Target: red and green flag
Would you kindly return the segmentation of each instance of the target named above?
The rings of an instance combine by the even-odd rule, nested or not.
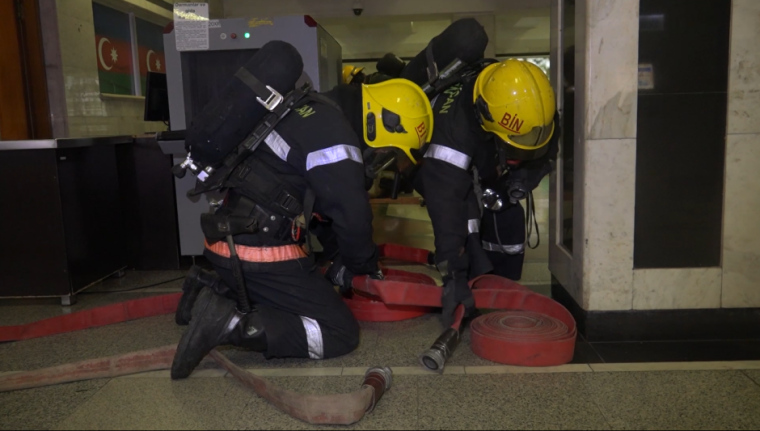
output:
[[[133,71],[129,16],[126,14],[93,2],[93,11],[95,28],[96,50],[101,93],[133,95],[132,86],[132,77]]]
[[[139,71],[141,80],[142,92],[141,94],[145,95],[145,91],[147,72],[166,73],[163,40],[163,27],[138,18],[136,22],[137,41],[138,47]]]

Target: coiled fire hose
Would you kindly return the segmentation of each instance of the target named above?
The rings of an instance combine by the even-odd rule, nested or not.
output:
[[[476,318],[471,323],[471,349],[479,356],[494,362],[511,365],[538,367],[562,365],[572,361],[577,335],[576,322],[568,310],[550,298],[533,292],[521,285],[508,279],[492,275],[483,275],[469,282],[478,309],[499,310]],[[363,301],[355,300],[347,301],[359,320],[371,320],[379,314],[384,321],[401,320],[423,314],[441,306],[441,290],[429,276],[386,268],[386,281],[374,280],[368,277],[356,277],[353,282],[354,291],[364,297]],[[459,344],[464,309],[460,306],[456,311],[454,324],[440,335],[430,348],[419,355],[420,364],[428,370],[442,373],[446,362]],[[427,250],[392,244],[384,244],[379,247],[380,257],[404,262],[431,265],[433,261],[432,253]]]

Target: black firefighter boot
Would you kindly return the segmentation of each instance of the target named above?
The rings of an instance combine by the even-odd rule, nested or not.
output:
[[[190,270],[184,281],[182,288],[183,292],[175,314],[175,321],[178,325],[183,326],[188,325],[191,319],[191,312],[200,292],[203,287],[208,287],[214,290],[218,290],[217,287],[220,281],[219,276],[210,272],[203,270],[201,267],[194,265]]]
[[[267,346],[266,336],[258,311],[253,311],[246,315],[238,311],[235,302],[214,292],[209,288],[204,288],[198,297],[195,313],[187,330],[183,335],[178,346],[173,362],[171,372],[171,378],[175,380],[187,378],[209,352],[217,346],[228,345],[234,345],[265,353]]]

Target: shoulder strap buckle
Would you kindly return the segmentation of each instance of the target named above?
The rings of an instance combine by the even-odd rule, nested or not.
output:
[[[265,107],[268,111],[274,111],[280,104],[284,99],[282,95],[269,85],[266,85],[266,87],[271,93],[264,102],[260,97],[257,96],[257,101]]]

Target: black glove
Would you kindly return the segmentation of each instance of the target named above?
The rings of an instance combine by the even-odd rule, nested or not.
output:
[[[455,312],[459,304],[463,304],[465,308],[465,317],[469,317],[475,311],[475,303],[474,298],[468,284],[467,273],[468,273],[469,261],[467,254],[463,254],[457,258],[449,260],[446,265],[447,273],[443,276],[442,309],[441,322],[445,329],[453,325],[455,318]]]
[[[441,322],[444,328],[448,328],[453,325],[455,318],[455,312],[459,304],[463,304],[465,308],[465,317],[469,317],[475,309],[475,305],[474,298],[467,282],[467,278],[449,278],[444,284],[442,298],[442,311]]]
[[[337,286],[339,286],[339,292],[345,296],[351,292],[353,279],[358,274],[355,274],[344,265],[342,264],[340,256],[331,264],[325,275],[327,279]],[[376,269],[368,274],[370,278],[374,279],[383,280],[384,276],[381,270]]]
[[[351,292],[354,275],[346,266],[341,263],[341,259],[337,258],[328,269],[325,275],[327,279],[335,285],[339,287],[339,292],[344,296]]]

